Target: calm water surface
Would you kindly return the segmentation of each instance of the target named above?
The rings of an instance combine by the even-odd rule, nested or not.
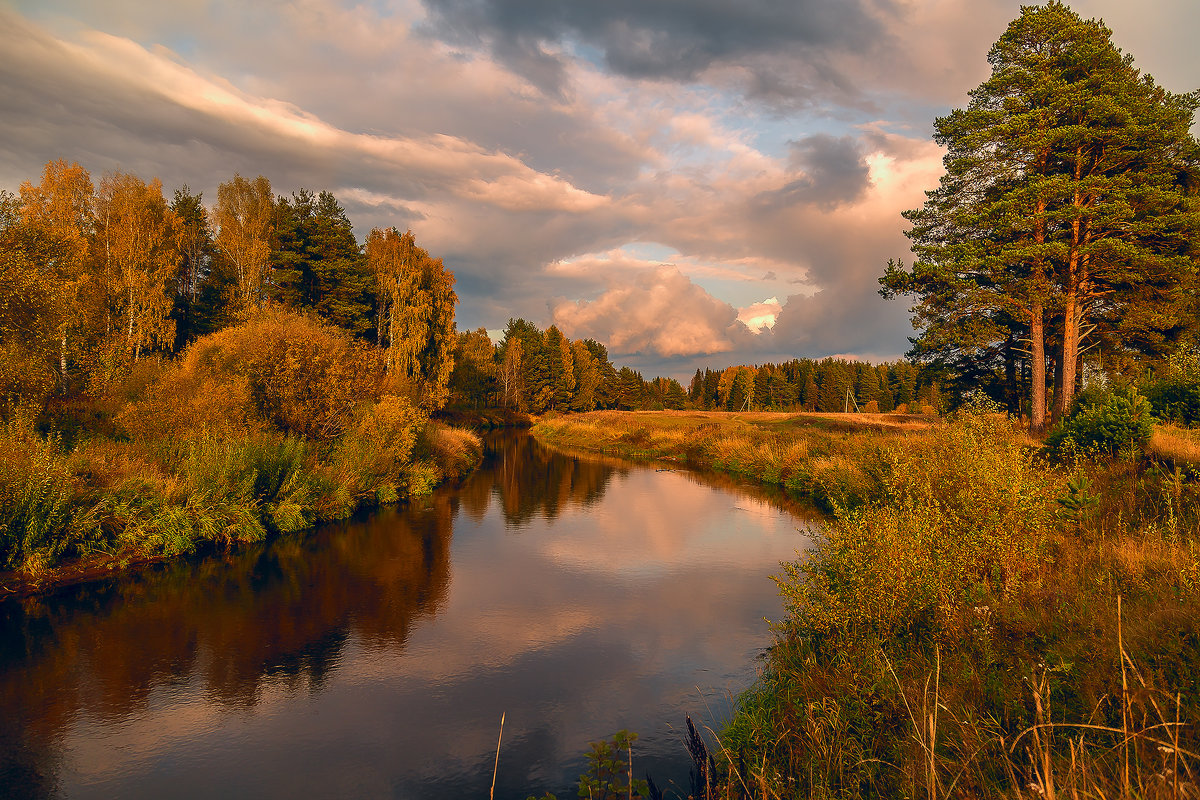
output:
[[[763,617],[779,618],[781,603],[768,576],[808,543],[803,509],[718,479],[548,451],[526,436],[509,434],[491,439],[487,461],[463,486],[409,507],[233,553],[175,563],[33,600],[0,602],[0,796],[83,798],[334,797],[487,798],[501,713],[506,715],[495,796],[518,799],[548,790],[570,798],[589,743],[624,728],[639,732],[634,764],[677,795],[687,794],[688,762],[680,733],[686,713],[715,728],[727,718],[734,694],[747,686],[770,636]]]

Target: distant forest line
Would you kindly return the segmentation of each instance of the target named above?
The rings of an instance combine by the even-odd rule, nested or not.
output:
[[[615,368],[604,345],[590,339],[572,341],[553,325],[544,331],[522,318],[508,322],[501,341],[493,345],[484,328],[459,334],[450,388],[450,403],[458,408],[506,407],[532,414],[578,412],[597,410],[745,410],[842,412],[848,409],[871,412],[938,410],[945,401],[936,381],[928,379],[917,366],[905,361],[877,364],[837,358],[789,360],[779,364],[745,365],[697,369],[686,388],[675,378],[657,377],[648,379],[630,367]]]

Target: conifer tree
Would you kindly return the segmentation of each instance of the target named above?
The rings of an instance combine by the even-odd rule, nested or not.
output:
[[[596,409],[598,402],[598,390],[602,379],[599,362],[585,341],[579,340],[572,343],[573,356],[572,361],[576,384],[575,393],[570,405],[571,411],[584,412]]]
[[[667,379],[667,384],[663,396],[663,404],[666,409],[675,410],[681,410],[686,408],[688,404],[687,396],[679,382],[675,378]]]
[[[1059,417],[1069,406],[1075,390],[1081,343],[1090,330],[1122,348],[1161,347],[1192,325],[1189,297],[1194,289],[1200,149],[1188,131],[1199,100],[1195,94],[1171,94],[1140,73],[1110,40],[1111,32],[1101,22],[1084,20],[1057,0],[1025,8],[988,54],[992,77],[972,91],[969,105],[935,121],[935,140],[947,147],[946,173],[921,209],[905,212],[917,260],[910,271],[892,261],[881,281],[884,296],[915,295],[914,321],[928,352],[958,354],[960,363],[1007,340],[1025,340],[1031,369],[1031,424],[1039,430],[1045,425],[1047,343],[1056,341],[1054,415]]]
[[[584,339],[583,342],[595,360],[599,378],[596,388],[596,408],[611,409],[617,406],[617,386],[618,380],[616,370],[613,364],[609,361],[607,348],[593,339]]]
[[[753,384],[753,395],[755,407],[760,410],[764,409],[771,405],[771,401],[769,395],[769,383],[774,370],[771,365],[763,365],[756,371]]]
[[[547,377],[551,392],[548,407],[556,409],[568,409],[575,393],[576,387],[573,352],[570,342],[555,325],[551,325],[544,334],[547,366]]]
[[[272,297],[291,309],[312,311],[320,318],[359,337],[365,337],[374,326],[372,283],[367,261],[356,241],[351,224],[334,196],[325,190],[316,195],[301,188],[290,200],[280,197],[276,203],[275,244],[271,254]]]
[[[646,384],[641,374],[628,367],[622,367],[617,374],[617,391],[616,408],[623,410],[636,410],[642,408],[646,400]]]

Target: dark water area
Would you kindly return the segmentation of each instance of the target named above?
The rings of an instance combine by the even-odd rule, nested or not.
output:
[[[526,435],[509,433],[490,438],[485,464],[460,487],[443,489],[415,504],[230,553],[183,560],[44,596],[0,602],[0,797],[128,798],[299,797],[487,798],[491,784],[501,713],[506,714],[495,797],[520,799],[549,790],[571,798],[589,743],[625,728],[640,734],[633,753],[637,775],[649,771],[670,796],[687,796],[689,761],[681,740],[685,714],[715,729],[727,719],[734,696],[750,683],[770,635],[765,619],[781,617],[781,603],[769,575],[808,544],[804,508],[719,478],[550,451]]]

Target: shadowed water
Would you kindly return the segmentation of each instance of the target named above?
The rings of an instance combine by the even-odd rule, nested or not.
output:
[[[501,713],[506,715],[495,796],[515,799],[549,790],[570,798],[589,743],[623,728],[638,731],[634,770],[686,797],[689,765],[680,733],[685,713],[714,728],[726,719],[734,695],[754,679],[756,656],[770,641],[764,617],[779,618],[781,603],[768,576],[808,544],[802,510],[727,481],[601,459],[553,453],[526,436],[509,434],[491,439],[485,464],[465,484],[409,506],[228,554],[181,561],[33,600],[0,602],[0,797],[338,797],[487,798]]]

